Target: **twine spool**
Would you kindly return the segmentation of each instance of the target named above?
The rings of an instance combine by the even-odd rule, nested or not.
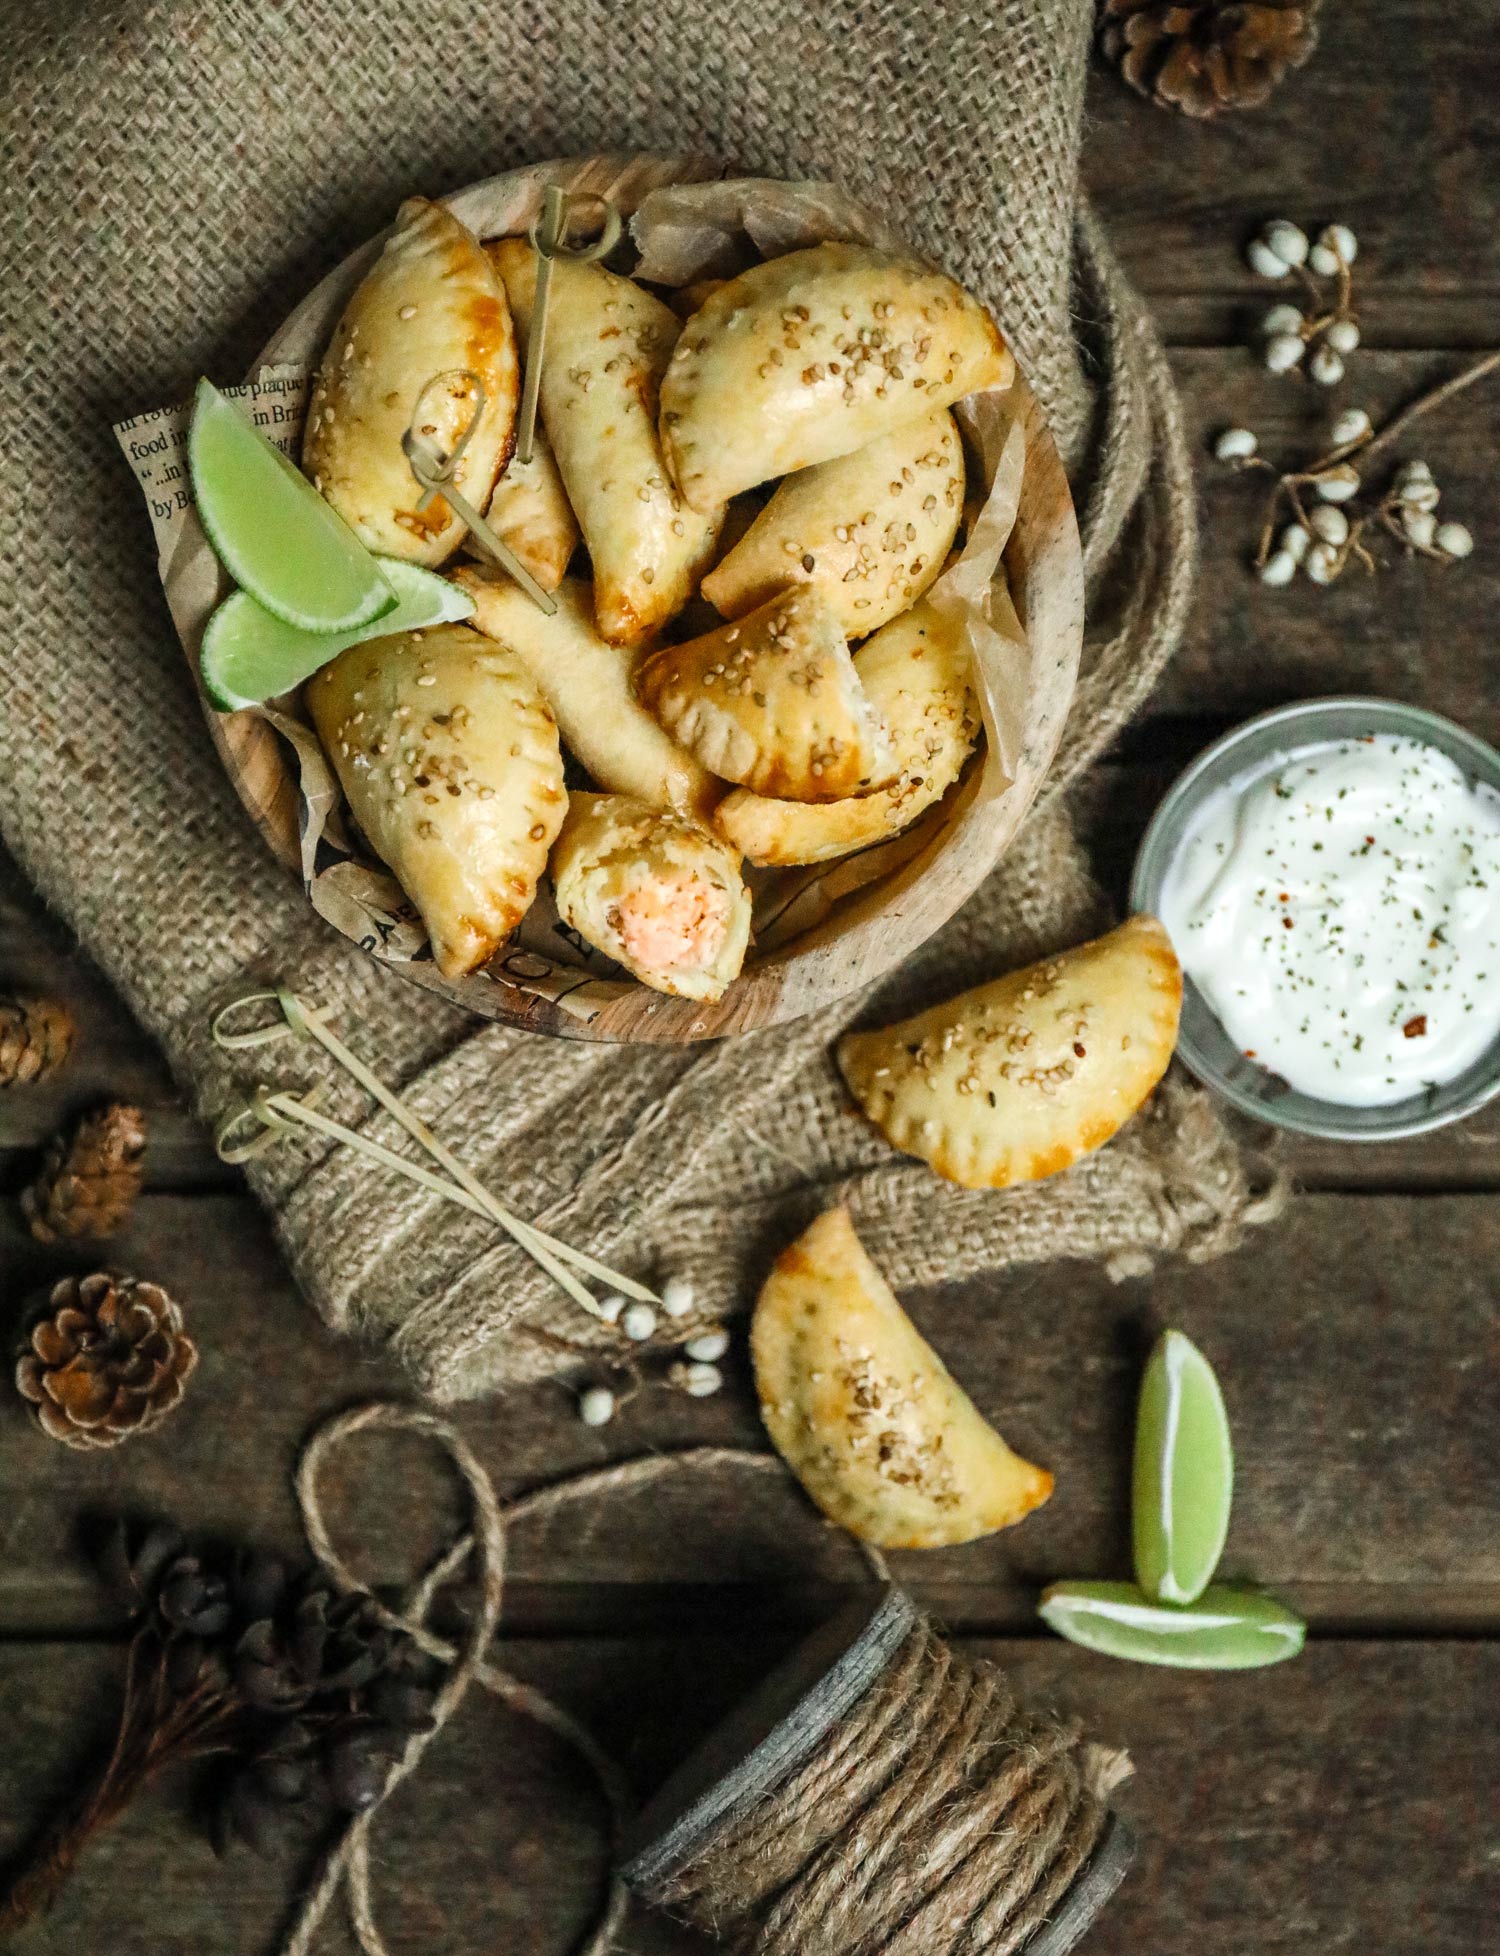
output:
[[[811,1639],[699,1748],[648,1807],[626,1843],[623,1877],[636,1893],[751,1956],[1057,1956],[1072,1949],[1122,1880],[1133,1856],[1132,1836],[1106,1803],[1109,1791],[1131,1771],[1126,1756],[1087,1740],[1077,1725],[1022,1708],[1000,1667],[950,1648],[901,1591],[889,1588],[873,1603],[861,1601]]]

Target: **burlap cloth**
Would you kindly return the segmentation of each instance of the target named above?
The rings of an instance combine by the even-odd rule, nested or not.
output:
[[[283,0],[283,4],[18,5],[5,5],[4,448],[13,488],[0,562],[8,614],[0,753],[0,822],[8,847],[113,981],[212,1119],[244,1086],[205,1038],[210,1009],[253,983],[281,977],[333,1011],[338,1026],[514,1208],[625,1268],[692,1273],[716,1309],[751,1297],[768,1252],[813,1205],[847,1194],[870,1249],[898,1286],[1074,1255],[1135,1269],[1162,1249],[1207,1255],[1235,1242],[1252,1198],[1235,1151],[1203,1097],[1175,1083],[1106,1150],[1054,1181],[1001,1193],[963,1193],[889,1150],[849,1109],[826,1053],[838,1025],[943,992],[1090,933],[1104,918],[1070,825],[1064,792],[1143,698],[1179,636],[1196,564],[1190,469],[1160,345],[1078,199],[1077,170],[1090,0],[681,0]],[[1084,679],[1051,786],[999,872],[894,984],[795,1026],[708,1048],[613,1049],[484,1026],[371,962],[317,919],[254,834],[217,765],[157,586],[146,517],[110,432],[110,421],[183,395],[199,371],[232,381],[300,293],[416,189],[438,193],[518,162],[607,148],[710,152],[738,172],[831,178],[870,202],[993,305],[1051,416],[1081,503],[1094,604]],[[338,1150],[295,1142],[249,1170],[302,1287],[328,1322],[385,1341],[435,1397],[456,1400],[560,1365],[548,1332],[588,1337],[593,1327],[491,1228]],[[291,1084],[301,1062],[280,1046],[248,1056]],[[331,1110],[359,1123],[366,1105],[342,1084]]]

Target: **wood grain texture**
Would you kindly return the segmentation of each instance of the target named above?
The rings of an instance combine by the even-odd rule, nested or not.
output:
[[[1252,279],[1240,256],[1243,245],[1268,218],[1285,215],[1311,228],[1333,219],[1350,223],[1361,241],[1356,292],[1366,336],[1382,346],[1493,346],[1500,309],[1500,177],[1493,165],[1500,134],[1500,46],[1491,9],[1454,7],[1443,0],[1371,0],[1362,6],[1324,6],[1319,49],[1306,68],[1287,78],[1265,107],[1204,125],[1148,106],[1102,67],[1090,81],[1083,170],[1129,271],[1149,299],[1169,338],[1188,343],[1229,343],[1280,294],[1275,283]]]
[[[1202,1344],[1222,1377],[1236,1436],[1237,1490],[1225,1571],[1269,1583],[1312,1614],[1371,1630],[1424,1618],[1500,1628],[1500,1488],[1492,1441],[1500,1415],[1500,1345],[1491,1275],[1500,1262],[1500,1206],[1485,1197],[1369,1198],[1310,1196],[1210,1272],[1171,1260],[1153,1278],[1116,1285],[1089,1265],[1061,1265],[907,1296],[913,1317],[987,1417],[1058,1478],[1052,1501],[1016,1528],[966,1547],[895,1556],[898,1577],[972,1628],[1034,1625],[1035,1593],[1049,1578],[1127,1573],[1129,1438],[1141,1364],[1157,1329],[1172,1322]],[[254,1206],[245,1198],[148,1196],[111,1259],[176,1294],[204,1354],[183,1406],[164,1427],[104,1457],[77,1458],[37,1434],[7,1386],[0,1394],[0,1487],[15,1491],[0,1515],[0,1631],[66,1634],[109,1626],[112,1612],[74,1543],[79,1513],[115,1509],[177,1512],[201,1529],[239,1532],[291,1550],[298,1542],[289,1476],[299,1442],[334,1407],[403,1388],[394,1367],[325,1332],[294,1293]],[[752,1593],[781,1620],[808,1621],[866,1573],[847,1539],[820,1521],[795,1486],[728,1468],[673,1476],[650,1491],[518,1529],[510,1563],[531,1625],[565,1601],[568,1622],[599,1629],[674,1620],[687,1584],[696,1615],[728,1620]],[[506,1492],[611,1458],[708,1442],[764,1449],[740,1327],[722,1395],[698,1402],[660,1388],[639,1395],[602,1431],[582,1427],[569,1391],[553,1383],[459,1412],[456,1421]],[[342,1454],[327,1483],[336,1529],[361,1548],[360,1565],[383,1583],[407,1580],[442,1546],[462,1518],[444,1467],[417,1441],[368,1440]],[[9,1342],[26,1295],[63,1264],[8,1226],[0,1244],[0,1339]]]
[[[1489,1946],[1500,1905],[1496,1828],[1500,1773],[1483,1709],[1500,1689],[1500,1646],[1315,1644],[1296,1662],[1269,1672],[1200,1677],[1116,1663],[1051,1642],[970,1645],[1005,1665],[1023,1696],[1079,1713],[1091,1730],[1128,1748],[1137,1772],[1117,1798],[1141,1845],[1135,1869],[1087,1938],[1088,1956],[1231,1956],[1380,1951],[1380,1956],[1475,1956]],[[376,1829],[378,1911],[394,1956],[481,1949],[495,1956],[564,1956],[587,1920],[604,1864],[597,1804],[572,1761],[533,1729],[484,1703],[446,1735]],[[95,1845],[80,1877],[23,1946],[39,1956],[118,1948],[169,1956],[271,1956],[299,1874],[299,1857],[217,1865],[206,1843],[189,1832],[189,1782],[169,1781]],[[733,1637],[517,1643],[507,1660],[581,1716],[621,1761],[642,1797],[783,1652],[787,1642],[745,1626]],[[0,1648],[0,1857],[14,1848],[106,1715],[122,1666],[118,1649],[18,1644]],[[707,1956],[711,1946],[642,1909],[633,1911],[621,1943],[625,1956]],[[353,1944],[331,1923],[319,1951],[348,1956]]]

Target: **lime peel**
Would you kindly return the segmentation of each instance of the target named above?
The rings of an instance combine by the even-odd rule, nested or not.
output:
[[[380,561],[393,592],[394,608],[373,622],[344,632],[305,632],[269,612],[246,591],[233,592],[210,617],[200,651],[200,670],[206,691],[216,708],[231,712],[290,692],[351,645],[379,637],[462,621],[473,613],[474,601],[466,591],[421,566],[390,559]]]
[[[1050,1628],[1068,1640],[1105,1655],[1176,1668],[1219,1670],[1258,1668],[1286,1660],[1302,1651],[1307,1627],[1293,1612],[1260,1591],[1212,1584],[1194,1606],[1158,1605],[1131,1583],[1083,1581],[1054,1584],[1043,1593],[1039,1612]]]
[[[1233,1487],[1233,1457],[1228,1418],[1218,1380],[1203,1353],[1182,1332],[1167,1329],[1155,1345],[1142,1380],[1135,1439],[1132,1506],[1135,1573],[1141,1588],[1152,1601],[1174,1605],[1192,1604],[1210,1584],[1227,1538]]]
[[[210,382],[202,378],[197,387],[188,439],[188,462],[198,514],[213,549],[234,580],[269,612],[304,631],[339,632],[369,624],[395,608],[396,597],[376,557],[292,462]]]

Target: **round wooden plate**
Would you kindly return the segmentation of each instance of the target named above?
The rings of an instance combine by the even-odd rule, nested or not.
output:
[[[428,957],[384,960],[407,980],[435,989],[486,1017],[558,1035],[598,1040],[680,1043],[762,1027],[804,1016],[893,969],[938,929],[981,884],[1012,839],[1044,778],[1071,702],[1083,635],[1083,577],[1077,525],[1063,468],[1034,395],[1018,375],[1016,397],[1027,446],[1019,510],[1003,566],[1028,637],[1030,676],[1010,785],[1005,793],[978,793],[980,768],[916,826],[886,873],[861,885],[857,872],[831,908],[819,903],[808,929],[752,956],[722,1001],[715,1005],[667,997],[628,980],[593,978],[527,947],[504,950],[484,971],[456,981],[445,980]],[[532,166],[474,184],[444,201],[482,238],[523,233],[536,215],[547,183],[610,197],[628,217],[652,189],[713,179],[720,173],[703,160],[607,155]],[[253,711],[221,715],[204,703],[219,754],[245,807],[272,851],[300,875],[300,794],[289,751],[268,722]],[[252,371],[275,365],[315,366],[342,306],[384,244],[384,233],[354,253],[312,291],[273,337]],[[169,575],[195,587],[213,591],[218,574],[206,539],[191,511]],[[894,247],[900,238],[876,217],[830,192],[850,220],[847,234]],[[200,629],[185,629],[178,624],[196,678]],[[355,938],[376,956],[381,948],[369,932]]]

